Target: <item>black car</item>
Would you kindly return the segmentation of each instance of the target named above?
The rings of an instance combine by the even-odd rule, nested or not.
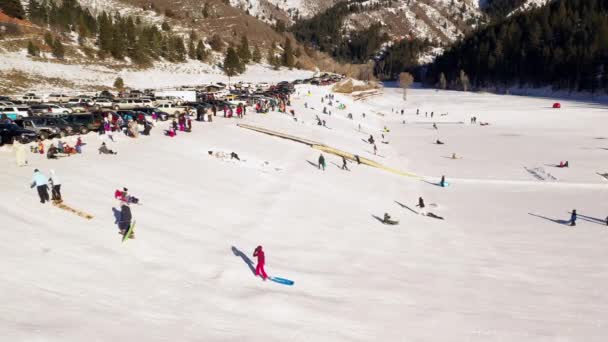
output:
[[[103,119],[101,115],[87,114],[73,114],[62,118],[69,123],[73,127],[75,131],[81,134],[86,134],[90,131],[98,131],[103,123]]]
[[[56,127],[62,132],[64,136],[66,136],[78,133],[77,128],[81,125],[72,125],[70,124],[62,118],[54,117],[43,117],[44,120],[45,118],[46,124],[50,127]]]
[[[37,136],[36,132],[31,130],[25,129],[13,123],[2,123],[0,126],[0,146],[6,143],[11,144],[16,140],[24,144],[31,142],[36,140]]]

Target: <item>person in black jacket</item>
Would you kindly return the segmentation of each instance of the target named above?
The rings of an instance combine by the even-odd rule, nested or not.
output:
[[[419,197],[418,203],[417,207],[420,207],[422,209],[426,208],[425,207],[424,201],[422,197]]]
[[[124,236],[127,232],[131,226],[132,216],[130,208],[128,204],[124,203],[121,207],[121,212],[119,224],[120,233]],[[133,231],[131,234],[131,239],[133,236]]]

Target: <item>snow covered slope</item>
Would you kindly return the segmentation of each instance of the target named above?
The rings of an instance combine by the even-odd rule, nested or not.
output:
[[[152,68],[142,70],[127,68],[119,70],[96,64],[73,64],[57,63],[49,61],[37,61],[27,58],[24,52],[17,53],[4,53],[0,55],[0,73],[7,73],[16,72],[38,81],[28,85],[20,92],[35,91],[49,91],[49,89],[74,92],[90,90],[95,87],[112,87],[117,76],[123,78],[126,86],[139,89],[198,85],[215,81],[220,81],[228,82],[228,78],[223,75],[223,71],[218,67],[192,60],[182,63],[156,62]],[[269,82],[274,83],[286,80],[291,80],[310,77],[313,72],[301,70],[285,70],[279,73],[272,71],[270,66],[257,64],[249,66],[244,74],[236,77],[232,77],[233,81],[254,79],[259,82]],[[44,82],[45,79],[62,79],[65,83],[64,89],[59,89]]]
[[[604,223],[608,184],[594,172],[606,172],[608,110],[603,105],[562,101],[562,110],[551,110],[552,100],[521,97],[412,89],[405,104],[400,89],[385,89],[383,95],[360,103],[336,94],[347,109],[331,108],[332,116],[321,114],[321,98],[329,89],[300,87],[293,100],[297,121],[284,114],[248,115],[241,121],[216,117],[212,123],[194,123],[194,131],[171,139],[160,134],[168,123],[160,123],[150,137],[106,141],[119,155],[99,155],[96,150],[102,140],[93,133],[85,137],[84,154],[52,161],[28,152],[29,167],[16,168],[10,148],[0,148],[0,218],[0,266],[3,271],[0,335],[7,341],[297,341],[574,341],[601,342],[608,336],[608,249],[608,230]],[[327,154],[327,171],[315,168],[319,152],[303,145],[238,128],[239,121],[316,140],[425,177],[421,181],[350,163],[351,172],[339,170],[341,159]],[[34,167],[46,172],[52,168],[63,178],[64,202],[95,215],[91,222],[38,201],[29,183]],[[131,209],[137,222],[136,239],[121,243],[115,223],[113,190],[125,186],[142,201]],[[257,244],[265,247],[268,274],[296,280],[292,288],[255,278],[247,262]],[[428,211],[444,217],[443,221],[415,214],[418,196],[424,197]],[[542,168],[559,180],[539,181],[523,168]],[[209,157],[207,151],[238,152],[241,162]],[[385,226],[373,218],[386,212],[401,223],[397,226]],[[574,207],[580,214],[576,228],[562,224]],[[377,139],[378,156],[364,140],[371,134]],[[434,184],[444,174],[452,186],[443,189]],[[463,124],[473,115],[490,126]],[[327,121],[327,128],[315,125],[315,114]],[[569,159],[568,170],[549,166]],[[380,137],[384,125],[392,131]],[[391,112],[405,108],[405,116]],[[453,152],[462,159],[449,159]],[[432,144],[438,138],[446,145]]]

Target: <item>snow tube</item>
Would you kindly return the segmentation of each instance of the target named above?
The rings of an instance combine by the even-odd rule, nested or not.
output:
[[[294,281],[288,279],[277,277],[269,277],[268,279],[274,282],[279,283],[281,284],[290,286],[294,284]]]

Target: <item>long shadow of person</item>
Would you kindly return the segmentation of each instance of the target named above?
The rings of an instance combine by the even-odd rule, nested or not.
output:
[[[118,226],[121,220],[121,212],[120,210],[113,207],[112,209],[115,220],[114,224]]]
[[[567,225],[570,223],[570,220],[563,220],[553,219],[543,216],[531,213],[528,213],[529,215],[547,220],[558,224]]]
[[[319,167],[320,166],[316,163],[312,162],[308,160],[306,161],[312,166],[318,169]]]
[[[113,207],[112,208],[112,212],[114,215],[114,223],[119,230],[120,228],[120,221],[122,217],[121,213],[120,215],[120,210]]]
[[[247,265],[252,273],[254,276],[255,274],[255,269],[253,265],[253,261],[245,254],[237,248],[234,246],[232,246],[231,249],[234,255],[241,258]]]

